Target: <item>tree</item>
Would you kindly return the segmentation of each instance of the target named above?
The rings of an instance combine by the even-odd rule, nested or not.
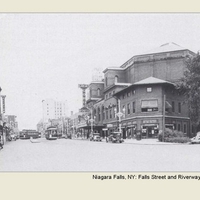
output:
[[[198,52],[194,57],[187,57],[186,62],[186,70],[184,73],[184,75],[180,82],[180,83],[177,84],[177,87],[181,94],[182,94],[185,96],[185,100],[188,105],[189,109],[190,118],[193,125],[194,125],[195,129],[199,127],[200,123],[200,56]]]

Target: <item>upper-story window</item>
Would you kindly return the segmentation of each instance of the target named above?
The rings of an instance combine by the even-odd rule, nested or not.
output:
[[[172,101],[172,112],[175,112],[175,103],[176,102]]]
[[[115,94],[115,91],[113,91],[113,94]]]
[[[130,103],[128,103],[127,106],[127,114],[130,114]]]
[[[131,95],[131,93],[129,91],[127,94],[127,97],[130,97]]]
[[[108,85],[108,81],[106,76],[105,78],[105,83],[106,87]]]
[[[135,94],[135,90],[132,90],[132,94],[134,95]]]
[[[126,94],[124,92],[123,97],[124,100],[126,95]]]
[[[149,112],[158,111],[158,100],[156,99],[152,100],[142,100],[141,103],[141,111],[144,112]]]
[[[181,103],[179,101],[178,106],[178,112],[181,113]]]
[[[152,92],[152,87],[147,87],[147,92]]]
[[[100,96],[100,88],[98,88],[97,91],[97,95]]]
[[[118,81],[118,76],[116,74],[114,82],[117,83]]]
[[[132,102],[132,110],[134,114],[135,112],[135,102]]]

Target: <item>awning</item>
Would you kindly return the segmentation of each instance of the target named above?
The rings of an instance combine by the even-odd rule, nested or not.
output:
[[[142,104],[141,107],[144,108],[154,108],[158,107],[158,101],[156,100],[142,100]]]

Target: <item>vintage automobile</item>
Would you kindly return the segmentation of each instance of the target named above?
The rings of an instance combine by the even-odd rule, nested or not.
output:
[[[122,135],[121,132],[115,132],[111,133],[106,139],[106,142],[119,143],[121,143],[125,141],[122,139]]]
[[[100,133],[93,133],[90,137],[90,141],[102,141],[102,138],[100,137]]]
[[[200,144],[200,132],[198,132],[196,136],[192,138],[191,137],[191,142],[189,143],[194,144]]]

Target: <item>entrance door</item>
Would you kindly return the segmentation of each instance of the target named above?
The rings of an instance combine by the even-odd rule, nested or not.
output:
[[[152,134],[153,136],[152,132],[153,130],[154,132],[153,127],[147,127],[147,136],[148,138],[152,138]]]

